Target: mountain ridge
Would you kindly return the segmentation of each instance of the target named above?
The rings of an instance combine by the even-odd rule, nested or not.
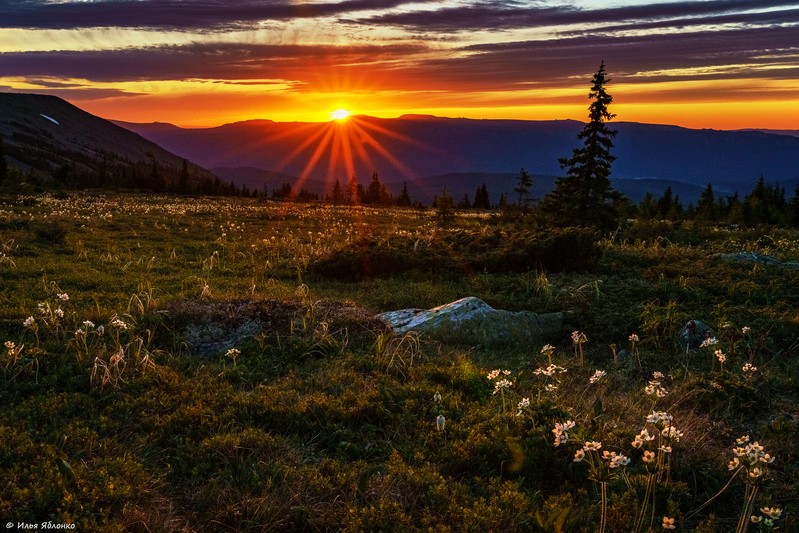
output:
[[[562,174],[558,161],[580,145],[578,135],[584,124],[575,120],[532,121],[513,119],[476,119],[410,115],[389,119],[357,115],[341,125],[334,123],[286,123],[258,120],[223,125],[212,128],[179,128],[167,130],[143,124],[125,123],[128,127],[174,152],[187,156],[208,168],[250,167],[331,185],[337,179],[343,183],[349,178],[341,157],[337,158],[319,147],[327,135],[335,136],[339,128],[349,128],[352,144],[355,161],[350,169],[364,184],[375,170],[396,192],[402,183],[433,185],[437,177],[455,174],[485,173],[489,175],[517,174],[522,167],[534,175],[553,178]],[[681,199],[692,202],[709,182],[720,194],[747,193],[762,174],[769,183],[796,184],[799,177],[799,137],[758,131],[693,129],[680,126],[619,121],[610,123],[611,128],[617,131],[612,152],[615,157],[611,179],[616,187],[636,201],[641,198],[647,182],[658,195],[665,186],[682,186]],[[453,196],[474,192],[465,185],[458,190],[449,190]],[[513,191],[502,185],[496,193]],[[308,164],[317,156],[316,166]],[[235,173],[226,177],[236,180]]]

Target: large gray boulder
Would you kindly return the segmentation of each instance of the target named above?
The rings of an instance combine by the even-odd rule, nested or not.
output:
[[[488,347],[500,345],[525,346],[532,346],[545,341],[559,334],[562,328],[562,313],[537,314],[529,311],[514,312],[495,309],[476,297],[467,297],[454,302],[427,310],[419,309],[407,309],[382,313],[376,317],[388,324],[394,332],[401,335],[413,331],[435,339],[454,343]]]

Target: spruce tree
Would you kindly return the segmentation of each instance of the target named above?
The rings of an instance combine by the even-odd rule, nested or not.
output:
[[[606,123],[616,116],[609,112],[608,108],[614,98],[606,92],[606,85],[610,82],[606,75],[603,61],[592,80],[592,85],[588,96],[592,101],[589,107],[589,121],[578,136],[583,142],[583,147],[574,149],[571,157],[559,159],[561,168],[566,171],[566,175],[558,179],[554,190],[545,197],[541,205],[541,211],[553,225],[562,227],[569,226],[597,227],[604,230],[615,228],[618,214],[613,201],[620,199],[620,194],[612,189],[610,181],[611,164],[616,158],[609,153],[613,145],[612,140],[616,132],[608,128]]]
[[[333,205],[341,205],[344,201],[344,194],[342,186],[339,179],[337,179],[333,186],[332,190],[331,199]]]
[[[525,207],[529,203],[530,197],[530,190],[532,186],[532,179],[526,169],[522,168],[517,179],[517,186],[513,189],[518,195],[518,207]]]
[[[482,183],[475,192],[473,206],[474,208],[483,209],[490,209],[490,203],[488,191],[485,183]]]
[[[449,227],[455,218],[455,205],[453,200],[446,188],[434,198],[434,204],[436,211],[436,216],[440,225],[445,228]]]
[[[403,182],[403,187],[401,192],[399,196],[396,201],[396,205],[402,207],[407,207],[412,205],[412,203],[407,186],[406,182]]]
[[[381,204],[382,198],[383,186],[379,178],[379,175],[377,171],[373,171],[372,179],[366,191],[366,193],[363,199],[363,203],[368,204]]]
[[[716,220],[717,216],[716,217],[717,209],[715,195],[711,183],[708,183],[706,187],[702,192],[698,201],[696,209],[697,218],[704,220]]]
[[[178,181],[176,189],[179,194],[186,194],[190,192],[190,177],[187,160],[183,159],[181,171],[179,175]]]

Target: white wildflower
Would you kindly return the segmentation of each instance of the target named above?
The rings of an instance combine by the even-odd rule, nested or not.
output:
[[[781,518],[782,509],[773,507],[764,507],[760,509],[762,513],[770,518],[775,520]]]
[[[742,371],[745,373],[753,373],[757,371],[757,367],[748,362],[742,366]]]
[[[504,378],[500,380],[495,382],[495,388],[492,394],[496,394],[501,391],[505,389],[509,388],[513,386],[512,382]]]
[[[712,346],[718,344],[718,339],[717,339],[713,337],[709,337],[709,338],[704,339],[700,345],[701,348],[704,348]]]
[[[594,384],[600,381],[606,374],[606,372],[602,370],[596,370],[594,374],[589,380],[590,384]]]

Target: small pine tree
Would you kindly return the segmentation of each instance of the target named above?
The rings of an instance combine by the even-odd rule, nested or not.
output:
[[[332,189],[331,197],[331,201],[333,205],[341,205],[344,201],[344,192],[341,184],[339,179],[336,179]]]
[[[410,197],[406,182],[403,182],[403,187],[401,192],[398,198],[397,197],[396,205],[402,207],[408,207],[412,205],[412,201]]]
[[[657,202],[658,207],[658,211],[661,218],[668,218],[673,208],[674,202],[672,188],[668,186],[661,197]]]
[[[696,217],[703,220],[716,220],[716,204],[715,195],[711,183],[708,183],[706,187],[700,195],[696,208]]]
[[[507,199],[505,193],[501,193],[498,201],[498,205],[499,209],[504,209],[508,206]]]
[[[788,203],[788,223],[793,227],[799,227],[799,186],[797,186],[794,192],[794,195]]]
[[[382,184],[376,171],[374,171],[369,185],[366,190],[365,194],[363,198],[363,203],[368,204],[377,204],[381,203]]]
[[[272,190],[272,198],[276,200],[289,200],[292,196],[292,188],[289,183],[285,183],[280,186]]]
[[[441,193],[434,198],[436,212],[436,216],[440,225],[445,228],[450,226],[454,219],[455,215],[455,205],[453,199],[446,188]]]
[[[518,207],[526,207],[530,200],[532,184],[532,178],[526,170],[525,168],[521,168],[517,181],[517,186],[513,189],[518,195]]]
[[[642,219],[650,219],[655,218],[658,214],[658,204],[654,198],[654,196],[651,192],[647,191],[644,197],[638,206],[638,217]]]
[[[188,163],[186,159],[184,159],[182,164],[182,168],[178,180],[177,188],[177,192],[185,194],[189,192],[190,184],[190,177],[188,167]]]
[[[473,207],[477,209],[490,209],[490,203],[488,191],[485,182],[476,190],[474,197]]]

